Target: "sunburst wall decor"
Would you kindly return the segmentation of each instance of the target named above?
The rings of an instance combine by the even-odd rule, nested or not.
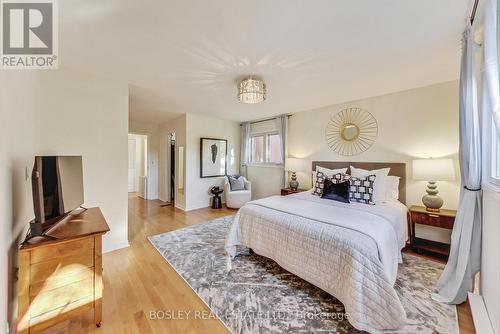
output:
[[[350,156],[357,155],[367,150],[373,145],[378,133],[378,125],[376,120],[372,114],[360,108],[347,108],[334,115],[327,124],[325,132],[326,142],[331,149],[341,155],[346,156]]]

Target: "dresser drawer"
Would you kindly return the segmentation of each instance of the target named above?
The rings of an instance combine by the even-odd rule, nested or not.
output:
[[[29,293],[30,297],[34,297],[38,295],[67,285],[72,283],[95,278],[94,277],[94,267],[85,267],[80,270],[75,270],[65,274],[61,275],[56,275],[52,276],[45,280],[32,283],[29,289]]]
[[[88,268],[94,267],[94,253],[93,249],[89,249],[81,252],[79,255],[62,257],[57,258],[47,261],[37,263],[30,266],[30,280],[32,286],[35,283],[44,281],[50,278],[51,279],[62,276],[69,276]]]
[[[79,314],[83,311],[93,308],[94,304],[93,296],[88,296],[69,304],[44,313],[38,316],[33,317],[29,320],[30,332],[38,333],[42,330],[53,325],[66,320],[70,319],[75,316]]]
[[[454,217],[442,216],[437,215],[430,213],[424,213],[412,212],[411,217],[412,223],[426,225],[443,228],[448,229],[453,229]]]
[[[46,292],[42,292],[36,295],[30,297],[30,302],[29,311],[30,317],[35,317],[47,312],[66,306],[86,297],[93,296],[93,279],[92,278],[78,281]]]
[[[94,238],[86,238],[80,240],[42,247],[37,249],[32,249],[30,257],[30,263],[33,264],[70,256],[78,256],[84,253],[88,253],[89,251],[94,249]]]

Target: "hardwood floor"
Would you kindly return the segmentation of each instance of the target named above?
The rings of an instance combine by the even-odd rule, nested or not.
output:
[[[184,212],[170,206],[162,207],[163,201],[146,201],[131,193],[129,197],[129,231],[130,247],[104,254],[103,259],[104,273],[103,320],[101,328],[96,328],[93,322],[93,314],[90,312],[74,319],[60,324],[43,333],[134,333],[230,333],[223,323],[216,319],[196,319],[192,316],[195,311],[206,316],[210,315],[210,310],[168,263],[162,257],[147,240],[147,236],[173,230],[235,213],[237,211],[225,208],[218,210],[206,209]],[[461,333],[475,333],[468,303],[458,307],[459,320]],[[191,311],[190,319],[160,320],[150,320],[150,311]],[[179,317],[184,314],[175,314]]]

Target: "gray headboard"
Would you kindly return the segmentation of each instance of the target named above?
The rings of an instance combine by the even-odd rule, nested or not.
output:
[[[397,176],[400,177],[399,190],[399,201],[404,204],[406,204],[406,163],[392,163],[370,162],[352,162],[330,161],[312,161],[312,171],[316,170],[316,166],[318,166],[331,169],[348,168],[348,173],[350,173],[350,168],[351,164],[353,167],[371,170],[374,169],[386,168],[389,167],[390,169],[389,175]]]

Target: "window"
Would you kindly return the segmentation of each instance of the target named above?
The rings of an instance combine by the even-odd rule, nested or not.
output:
[[[264,135],[260,135],[256,136],[252,136],[250,140],[251,140],[250,147],[251,145],[251,162],[254,163],[263,163],[264,161],[264,154],[265,150],[264,145]]]
[[[267,146],[268,148],[269,158],[268,160],[270,163],[281,164],[283,163],[282,158],[282,152],[281,142],[280,138],[278,134],[271,134],[267,136],[268,140],[268,144]]]
[[[495,184],[500,186],[500,139],[495,125],[492,121],[491,128],[491,136],[490,161],[489,166],[490,170],[489,174],[491,182]]]
[[[256,134],[251,135],[250,140],[250,147],[251,157],[250,163],[261,164],[282,164],[282,153],[281,140],[279,134],[276,132],[269,132]]]

